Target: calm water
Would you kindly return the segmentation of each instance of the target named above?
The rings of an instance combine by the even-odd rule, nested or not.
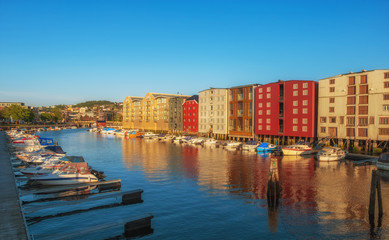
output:
[[[371,238],[371,230],[368,221],[368,208],[371,174],[375,166],[353,166],[353,162],[319,163],[312,158],[284,157],[279,159],[280,182],[282,189],[282,198],[277,210],[268,210],[266,198],[267,181],[269,173],[269,158],[254,153],[232,152],[222,149],[173,144],[143,139],[128,139],[91,133],[83,129],[39,133],[44,137],[53,137],[69,155],[82,155],[93,168],[105,172],[107,179],[122,179],[122,191],[143,188],[143,203],[93,211],[69,216],[50,219],[29,226],[30,234],[41,235],[76,231],[124,218],[134,217],[147,213],[153,213],[152,226],[155,232],[141,239],[370,239],[389,239],[389,178],[383,178],[381,182],[383,195],[384,213],[382,227],[373,231],[376,235]],[[26,215],[37,216],[98,205],[109,202],[120,202],[120,199],[108,199],[100,201],[44,210]],[[122,227],[87,234],[83,239],[102,239],[120,235],[122,231]],[[30,200],[33,196],[24,196],[22,200]]]

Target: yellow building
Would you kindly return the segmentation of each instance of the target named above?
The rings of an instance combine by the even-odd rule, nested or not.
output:
[[[318,138],[328,137],[341,144],[351,144],[354,146],[365,146],[372,142],[379,143],[389,140],[389,70],[373,70],[369,71],[363,70],[361,72],[342,74],[319,80],[318,120]]]
[[[123,103],[123,128],[126,129],[141,129],[143,128],[142,123],[142,110],[141,103],[143,99],[143,97],[137,97],[127,96]]]
[[[169,131],[169,101],[172,99],[182,98],[185,99],[191,97],[186,95],[169,94],[155,93],[147,93],[144,98],[138,97],[126,97],[126,98],[123,104],[123,129],[140,129],[146,131],[165,132]]]

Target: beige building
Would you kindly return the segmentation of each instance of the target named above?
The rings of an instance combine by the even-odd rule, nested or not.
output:
[[[126,97],[126,98],[123,104],[123,129],[138,129],[146,131],[165,132],[169,131],[169,101],[172,99],[177,100],[177,98],[185,99],[191,97],[186,95],[167,94],[157,93],[147,93],[144,98],[136,97]]]
[[[389,141],[389,70],[373,70],[369,71],[363,70],[361,72],[344,74],[337,75],[319,80],[318,121],[318,137],[323,138],[328,137],[334,139],[334,142],[341,144],[349,144],[352,146],[367,146],[371,143],[380,145],[383,141]]]
[[[228,89],[220,88],[211,88],[199,92],[199,133],[210,134],[215,137],[219,139],[223,139],[227,138],[228,132]]]
[[[143,97],[137,97],[127,96],[123,103],[123,128],[126,129],[141,129],[143,128],[142,123],[142,110],[141,103],[143,99]]]

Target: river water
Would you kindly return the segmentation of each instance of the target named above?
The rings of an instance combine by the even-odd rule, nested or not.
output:
[[[382,227],[371,228],[368,219],[368,209],[370,189],[371,171],[377,168],[373,165],[356,166],[350,161],[329,163],[317,162],[312,158],[290,157],[278,157],[279,175],[282,192],[278,207],[274,209],[268,208],[266,194],[270,158],[258,154],[207,147],[173,144],[144,139],[128,139],[88,132],[84,129],[44,132],[37,134],[43,137],[53,137],[68,155],[81,155],[95,169],[105,172],[107,180],[114,179],[122,179],[122,191],[137,189],[143,189],[143,203],[90,211],[74,215],[54,218],[29,225],[29,233],[38,236],[81,231],[106,223],[150,213],[154,215],[152,222],[153,233],[142,237],[141,239],[371,239],[389,239],[389,178],[381,177],[381,183],[384,211]],[[44,209],[38,212],[26,213],[26,217],[51,214],[120,200],[105,199],[90,203]],[[103,239],[120,235],[123,227],[117,227],[107,230],[95,231],[82,237],[82,239]],[[30,196],[23,196],[22,200],[35,198]]]

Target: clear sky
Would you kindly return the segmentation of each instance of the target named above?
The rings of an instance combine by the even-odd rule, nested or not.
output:
[[[280,80],[315,80],[351,71],[389,69],[389,0],[302,0],[274,1],[184,0],[175,1],[163,0],[114,1],[84,0],[54,0],[40,1],[0,0],[0,101],[21,101],[30,106],[47,106],[57,104],[73,104],[90,100],[107,100],[121,102],[128,96],[144,96],[147,92],[178,93],[192,95],[210,87],[227,87],[255,83],[263,84]]]

